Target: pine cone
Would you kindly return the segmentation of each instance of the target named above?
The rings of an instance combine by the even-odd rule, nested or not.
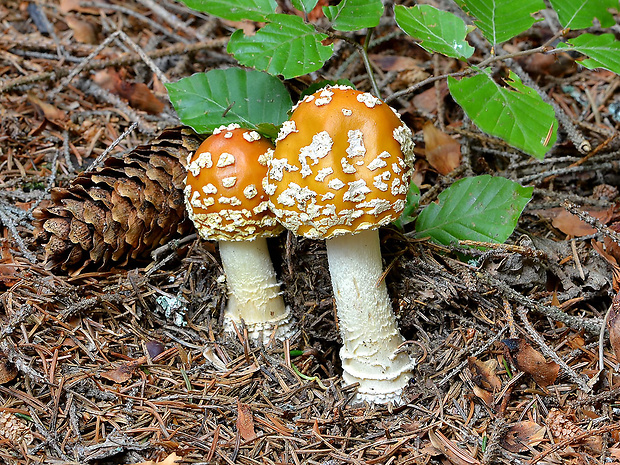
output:
[[[131,259],[144,257],[151,251],[175,236],[179,236],[191,230],[192,226],[186,215],[183,192],[185,172],[184,166],[187,156],[199,146],[201,139],[190,128],[172,128],[164,131],[147,145],[137,147],[123,157],[109,157],[101,168],[78,175],[67,188],[54,188],[51,194],[52,206],[37,209],[34,213],[39,239],[43,241],[46,254],[46,269],[60,268],[75,275],[90,264],[103,270],[113,264],[123,266]]]

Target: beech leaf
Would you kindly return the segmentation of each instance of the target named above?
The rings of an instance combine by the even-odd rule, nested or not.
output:
[[[212,70],[205,73],[198,73],[173,83],[166,84],[169,96],[182,122],[190,126],[198,133],[207,133],[222,125],[237,123],[244,127],[257,130],[262,133],[268,132],[264,124],[278,126],[288,118],[287,112],[292,105],[289,93],[280,80],[273,76],[259,71],[230,68],[223,70]]]
[[[288,79],[306,74],[321,68],[327,59],[331,57],[333,50],[333,45],[323,45],[322,41],[327,38],[327,34],[317,33],[313,27],[305,23],[301,17],[283,14],[275,14],[268,17],[269,23],[251,36],[246,36],[241,29],[232,34],[227,49],[242,65],[265,71],[273,75],[281,75]]]
[[[589,69],[604,68],[620,75],[620,41],[616,40],[613,34],[609,33],[600,35],[587,34],[583,34],[568,41],[568,45],[564,43],[559,43],[558,48],[568,48],[579,52],[590,58],[579,61],[580,64]]]
[[[467,32],[467,28],[463,20],[449,12],[441,11],[429,5],[416,5],[412,7],[397,5],[394,9],[396,22],[401,29],[410,36],[421,41],[420,46],[431,53],[436,52],[452,57],[462,59],[467,59],[473,54],[474,50],[465,39]]]
[[[439,194],[439,202],[428,205],[420,214],[416,222],[416,237],[428,237],[441,244],[455,243],[459,240],[470,240],[503,243],[513,231],[523,209],[530,199],[533,191],[532,187],[523,187],[516,183],[504,178],[485,175],[460,180]]]
[[[322,7],[325,15],[332,23],[333,28],[340,31],[352,31],[367,28],[375,27],[379,24],[384,8],[381,0],[342,0],[338,5]]]
[[[592,27],[594,18],[599,20],[601,27],[608,28],[612,26],[616,23],[613,15],[608,9],[618,9],[618,0],[550,0],[551,5],[556,12],[558,16],[559,21],[564,28],[569,28],[573,30]]]
[[[475,18],[474,23],[481,31],[485,38],[493,45],[502,43],[529,29],[537,20],[531,15],[546,8],[545,4],[543,0],[498,1],[478,0],[457,0],[457,2],[465,12],[469,13]]]
[[[511,145],[537,158],[542,159],[547,151],[549,151],[556,141],[558,124],[552,106],[543,101],[541,97],[532,89],[522,84],[518,76],[511,71],[509,77],[505,82],[510,88],[500,87],[487,73],[481,73],[472,77],[464,78],[458,81],[451,77],[447,80],[451,94],[455,100],[472,120],[482,131],[501,138]]]
[[[318,2],[318,0],[292,0],[293,7],[297,9],[306,13],[308,13],[314,9]]]
[[[265,21],[269,14],[275,13],[277,6],[276,0],[236,0],[232,1],[226,0],[182,0],[187,6],[198,11],[205,12],[224,19],[235,21],[247,20],[256,21]]]

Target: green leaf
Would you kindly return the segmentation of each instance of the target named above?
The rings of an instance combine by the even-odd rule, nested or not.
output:
[[[485,37],[493,45],[499,44],[529,29],[536,21],[531,15],[545,8],[544,0],[521,0],[517,1],[511,0],[457,0],[457,3],[468,13],[475,17],[474,24],[479,27]]]
[[[609,28],[615,24],[614,16],[607,10],[612,9],[618,10],[619,6],[618,0],[550,0],[551,5],[558,15],[558,19],[564,28],[576,29],[580,29],[592,27],[594,18],[598,18],[602,28]]]
[[[613,34],[609,33],[600,35],[584,34],[568,41],[572,48],[563,43],[558,44],[558,48],[569,48],[577,51],[591,58],[578,62],[589,69],[604,68],[620,75],[620,41],[616,40]]]
[[[465,39],[467,32],[467,28],[463,20],[451,13],[438,10],[430,5],[417,5],[409,8],[398,4],[395,8],[395,19],[399,27],[410,36],[423,42],[419,46],[432,53],[438,52],[450,57],[462,59],[467,59],[473,54],[474,50]]]
[[[252,36],[246,36],[242,30],[238,30],[231,36],[227,49],[242,65],[262,70],[274,75],[282,75],[287,79],[306,74],[321,68],[333,51],[333,45],[325,46],[320,42],[328,36],[316,32],[313,27],[303,22],[301,17],[283,14],[275,14],[268,17],[271,22],[259,30]]]
[[[323,11],[326,16],[332,23],[333,28],[340,31],[352,31],[367,28],[377,27],[384,10],[383,4],[381,0],[343,0],[336,6],[329,6],[323,7]]]
[[[250,20],[255,21],[265,21],[270,14],[275,13],[277,6],[276,0],[236,0],[232,1],[228,0],[181,0],[190,8],[232,21]]]
[[[513,231],[522,211],[532,196],[533,187],[523,187],[516,183],[504,178],[485,175],[459,180],[439,195],[439,202],[428,205],[419,215],[415,225],[417,238],[430,236],[433,240],[442,244],[449,244],[461,240],[470,240],[503,243]]]
[[[495,83],[491,77],[484,73],[462,79],[458,81],[451,77],[447,80],[451,94],[455,100],[472,120],[482,131],[501,138],[511,145],[537,158],[542,159],[547,151],[553,146],[557,138],[557,131],[558,125],[552,106],[544,102],[534,90],[522,84],[519,78],[512,71],[506,82],[512,89],[504,88]]]
[[[397,227],[402,230],[406,224],[412,223],[415,219],[412,215],[418,207],[419,203],[420,196],[420,192],[418,187],[415,183],[411,182],[410,184],[408,193],[406,199],[405,207],[402,212],[400,217],[392,223]]]
[[[237,123],[244,127],[268,133],[268,126],[260,126],[266,123],[277,126],[288,118],[287,112],[292,106],[290,95],[281,81],[275,77],[259,71],[230,68],[223,70],[212,70],[205,73],[199,73],[172,83],[166,84],[170,99],[179,117],[183,123],[190,126],[198,133],[209,133],[219,126]]]
[[[308,13],[314,9],[318,2],[318,0],[292,0],[293,7],[297,9],[306,13]]]

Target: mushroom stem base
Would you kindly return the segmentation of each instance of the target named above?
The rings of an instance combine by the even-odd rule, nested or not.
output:
[[[400,403],[402,391],[412,376],[412,370],[415,364],[408,354],[398,350],[404,339],[398,329],[385,283],[382,279],[383,266],[381,257],[378,230],[371,230],[352,235],[347,235],[331,238],[326,241],[330,271],[336,304],[339,325],[343,343],[340,353],[343,366],[343,379],[346,384],[359,383],[357,400],[375,403]]]
[[[228,285],[228,301],[224,316],[224,329],[229,332],[234,332],[233,321],[237,326],[243,320],[247,328],[250,339],[267,343],[276,328],[276,338],[284,339],[292,334],[292,320],[289,309],[284,304],[265,238],[257,238],[251,241],[219,241],[220,254]]]

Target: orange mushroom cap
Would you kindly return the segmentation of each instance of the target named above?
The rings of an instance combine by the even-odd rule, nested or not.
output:
[[[269,237],[279,234],[282,230],[275,217],[268,209],[268,197],[263,189],[263,181],[267,173],[267,162],[274,148],[273,144],[255,131],[244,129],[235,124],[218,128],[201,144],[197,151],[187,159],[187,174],[185,192],[186,208],[200,235],[207,240],[219,240],[230,241],[251,240],[258,237]]]
[[[312,239],[327,238],[368,229],[375,229],[397,219],[405,206],[414,156],[411,130],[403,123],[395,110],[372,95],[344,86],[334,86],[325,88],[305,97],[295,108],[289,121],[284,123],[276,141],[276,148],[272,158],[265,188],[270,197],[269,205],[282,224],[295,233]]]

